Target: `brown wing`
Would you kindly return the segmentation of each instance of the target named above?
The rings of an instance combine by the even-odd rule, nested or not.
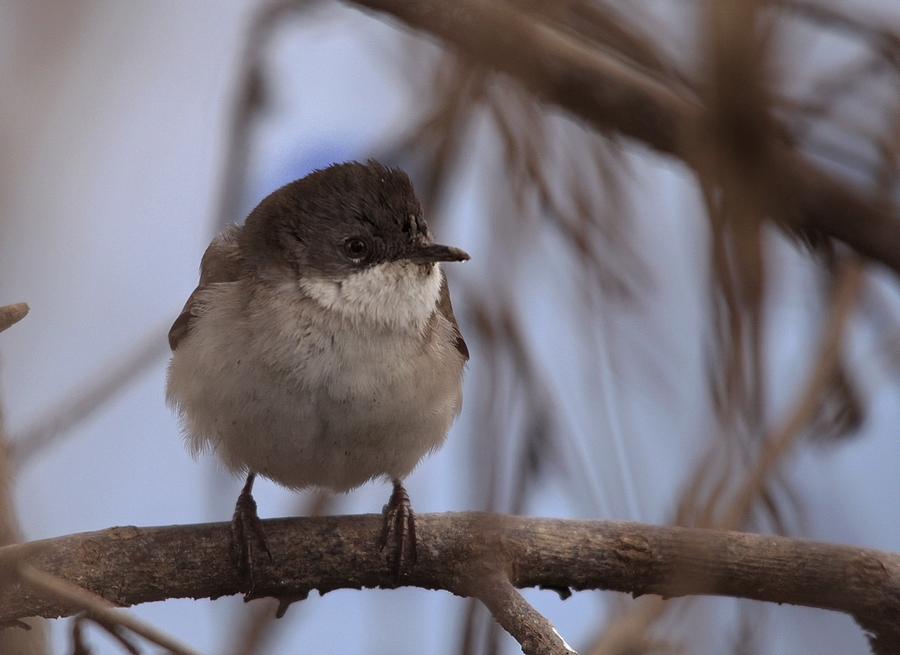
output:
[[[234,281],[239,277],[243,264],[237,242],[237,236],[242,228],[236,225],[229,225],[213,240],[202,257],[200,268],[200,282],[188,299],[181,313],[172,325],[168,335],[169,344],[172,351],[175,351],[179,344],[190,332],[193,320],[196,316],[195,309],[199,293],[211,284]]]
[[[439,312],[451,322],[456,337],[455,344],[456,348],[463,356],[465,361],[469,361],[469,352],[465,341],[461,333],[453,312],[446,275],[441,271],[442,279],[439,298],[437,308]]]

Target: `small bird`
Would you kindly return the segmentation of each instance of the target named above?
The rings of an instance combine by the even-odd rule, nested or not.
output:
[[[178,416],[188,447],[195,454],[213,451],[230,471],[247,476],[231,521],[238,562],[253,580],[252,534],[271,558],[251,490],[256,474],[294,490],[317,487],[342,493],[378,478],[393,481],[393,492],[384,510],[384,526],[379,540],[382,549],[394,536],[396,575],[407,560],[415,561],[415,517],[402,481],[425,455],[441,446],[462,402],[462,372],[469,355],[452,310],[447,281],[438,263],[469,260],[463,250],[434,243],[411,183],[405,172],[372,161],[335,164],[284,186],[266,197],[240,226],[229,225],[212,241],[201,261],[199,282],[168,334],[172,355],[168,370],[166,399]]]

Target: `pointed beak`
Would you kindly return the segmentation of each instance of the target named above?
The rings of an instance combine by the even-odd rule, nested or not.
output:
[[[443,262],[464,261],[470,259],[469,255],[465,251],[454,247],[436,244],[424,244],[418,246],[411,252],[404,257],[406,260],[422,264],[436,262]]]

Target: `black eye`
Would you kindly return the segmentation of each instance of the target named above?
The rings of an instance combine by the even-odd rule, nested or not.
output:
[[[344,242],[344,248],[345,254],[352,260],[359,262],[368,254],[368,246],[365,241],[357,237],[351,237]]]

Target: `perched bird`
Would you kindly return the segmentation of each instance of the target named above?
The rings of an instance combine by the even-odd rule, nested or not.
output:
[[[251,492],[256,474],[292,489],[317,487],[343,493],[376,478],[393,481],[393,492],[385,509],[381,548],[393,536],[396,540],[396,571],[415,556],[415,519],[402,481],[425,455],[441,446],[462,405],[461,377],[469,353],[452,311],[447,282],[438,262],[467,261],[468,255],[460,249],[434,243],[407,174],[372,161],[334,164],[278,189],[260,203],[241,226],[227,226],[212,242],[201,260],[200,281],[168,334],[173,355],[169,364],[166,398],[177,414],[192,453],[214,452],[231,472],[247,475],[231,524],[240,565],[253,577],[251,534],[269,551]]]

